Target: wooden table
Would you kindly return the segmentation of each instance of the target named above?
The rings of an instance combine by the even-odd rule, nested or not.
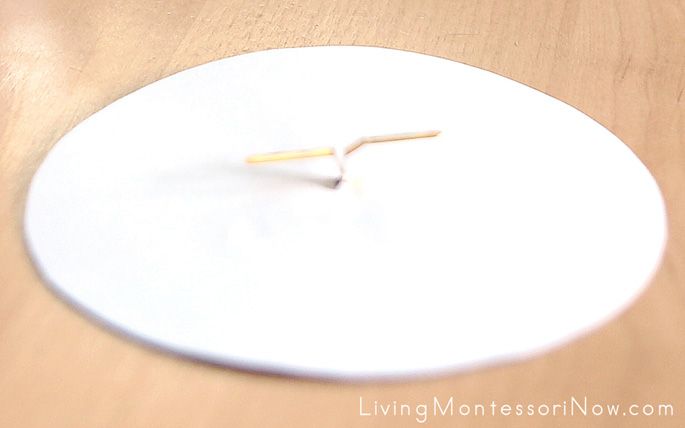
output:
[[[529,417],[525,416],[431,417],[431,426],[682,426],[685,422],[685,19],[685,1],[504,1],[424,0],[246,1],[176,0],[162,1],[6,0],[0,1],[0,328],[0,427],[376,426],[417,426],[415,418],[359,416],[359,400],[416,404],[454,397],[455,403],[550,404],[587,396],[590,403],[649,404],[672,403],[674,417]],[[187,67],[236,54],[270,48],[332,44],[384,46],[442,56],[491,70],[537,88],[582,110],[614,132],[633,149],[654,174],[664,194],[669,215],[670,238],[664,261],[650,288],[631,309],[601,329],[565,347],[529,361],[438,378],[399,383],[343,384],[264,376],[195,363],[139,346],[89,322],[44,287],[27,257],[22,238],[22,214],[29,179],[51,146],[73,126],[110,102],[146,84]]]

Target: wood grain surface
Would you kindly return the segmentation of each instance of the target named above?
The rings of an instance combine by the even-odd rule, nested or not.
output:
[[[645,404],[672,403],[675,417],[522,416],[430,417],[430,426],[685,426],[685,2],[666,0],[569,1],[363,0],[300,1],[176,0],[162,1],[0,0],[0,427],[26,427],[367,426],[382,427],[419,425],[413,417],[360,417],[359,400],[416,404],[454,397],[455,403],[550,404],[587,396],[591,403]],[[29,179],[51,146],[77,123],[114,100],[146,84],[183,69],[223,57],[270,48],[338,44],[383,46],[437,55],[491,70],[537,88],[582,110],[618,135],[646,164],[661,186],[668,210],[670,234],[664,262],[648,291],[626,312],[602,328],[569,345],[532,360],[443,377],[396,383],[344,384],[265,376],[187,361],[134,344],[88,321],[43,287],[27,256],[22,237],[22,214]]]

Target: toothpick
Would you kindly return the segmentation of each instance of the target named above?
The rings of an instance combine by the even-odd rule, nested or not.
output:
[[[345,148],[344,155],[348,155],[366,144],[386,142],[391,142],[414,139],[434,137],[440,134],[441,131],[435,130],[431,130],[429,131],[384,135],[377,136],[363,137]]]
[[[334,148],[325,147],[327,148],[319,148],[289,151],[276,152],[251,155],[246,158],[246,163],[258,163],[280,161],[316,157],[329,156],[334,155]]]
[[[292,160],[315,157],[330,156],[335,156],[337,151],[332,147],[323,147],[325,148],[304,149],[251,155],[246,158],[246,163],[259,163]],[[419,132],[383,135],[366,137],[361,138],[345,148],[343,152],[345,156],[348,155],[366,144],[385,142],[391,142],[412,139],[435,137],[440,134],[440,131],[432,130]]]

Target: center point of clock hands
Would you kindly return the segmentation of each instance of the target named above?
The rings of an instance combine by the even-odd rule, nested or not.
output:
[[[341,152],[332,147],[328,147],[308,149],[301,149],[249,155],[245,160],[247,164],[252,164],[293,160],[317,157],[334,156],[338,165],[340,171],[340,175],[333,183],[333,188],[338,188],[343,180],[345,172],[345,167],[344,158],[366,144],[401,141],[404,140],[435,137],[442,131],[434,130],[408,133],[382,135],[366,137],[362,137],[344,148]]]

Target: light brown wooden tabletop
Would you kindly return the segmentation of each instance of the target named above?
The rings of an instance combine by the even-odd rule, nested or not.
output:
[[[457,404],[552,404],[587,397],[591,404],[652,405],[671,403],[676,416],[633,417],[629,416],[463,416],[429,416],[430,426],[685,426],[685,2],[672,0],[580,1],[347,0],[307,1],[170,0],[166,1],[0,0],[0,427],[382,426],[419,426],[414,417],[361,416],[358,400],[418,404],[452,397]],[[22,237],[22,213],[30,177],[53,144],[73,126],[112,101],[148,83],[188,67],[240,53],[280,47],[342,44],[382,46],[431,54],[471,64],[520,81],[575,106],[611,130],[633,150],[654,174],[664,194],[669,217],[669,239],[664,262],[648,290],[629,310],[600,329],[564,347],[530,360],[464,373],[407,382],[359,384],[344,384],[259,375],[188,361],[137,345],[90,322],[49,291],[41,282],[27,256]]]

